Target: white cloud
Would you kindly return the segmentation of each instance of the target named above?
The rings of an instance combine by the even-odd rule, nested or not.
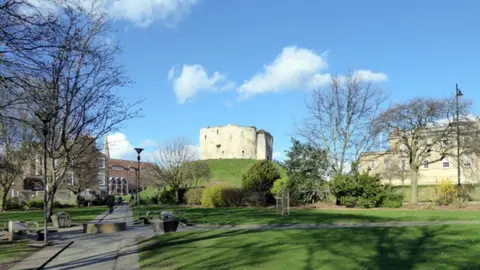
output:
[[[369,70],[365,70],[359,69],[361,70],[357,70],[354,72],[354,76],[357,76],[360,80],[367,81],[377,82],[380,81],[386,81],[388,80],[388,76],[386,74],[382,73],[376,73]]]
[[[273,159],[276,160],[283,160],[284,158],[284,156],[282,152],[274,152],[272,155]]]
[[[170,69],[168,73],[168,80],[172,82],[174,91],[177,97],[178,103],[183,104],[189,99],[193,98],[197,94],[202,91],[220,91],[234,89],[235,85],[233,82],[227,81],[226,76],[218,72],[215,72],[209,76],[205,68],[201,65],[184,65],[180,70],[175,66]]]
[[[244,82],[237,90],[243,99],[259,93],[270,92],[275,92],[289,90],[293,90],[307,87],[313,80],[318,79],[316,76],[321,71],[328,67],[326,59],[326,53],[319,55],[311,50],[291,46],[285,47],[272,63],[264,66],[263,71],[255,75],[249,80]]]
[[[237,89],[240,99],[246,99],[260,93],[275,92],[304,89],[309,90],[329,84],[332,76],[324,71],[329,67],[326,59],[328,52],[318,54],[311,50],[294,46],[284,47],[280,54],[276,57],[272,63],[265,65],[262,71],[254,75],[251,79],[246,81]],[[360,69],[353,72],[363,80],[368,81],[384,81],[388,79],[386,75],[382,73],[376,73],[369,70]]]
[[[199,0],[106,0],[105,5],[110,16],[116,19],[126,20],[135,23],[137,26],[144,27],[148,26],[156,21],[163,21],[167,26],[172,26],[182,20],[185,16],[189,14],[194,6],[200,2]]]
[[[108,135],[108,143],[110,155],[111,158],[117,159],[121,159],[134,153],[134,146],[131,145],[124,134],[120,132],[117,132],[110,135]]]
[[[143,147],[153,147],[158,146],[158,143],[156,141],[147,139],[147,140],[144,141],[140,143],[140,146]]]

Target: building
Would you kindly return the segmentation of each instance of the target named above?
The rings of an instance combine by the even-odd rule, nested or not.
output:
[[[137,161],[114,159],[110,158],[109,144],[107,138],[105,138],[103,151],[98,149],[95,142],[90,141],[86,141],[85,147],[89,147],[91,151],[85,152],[82,150],[85,156],[79,159],[72,161],[72,166],[69,166],[65,174],[65,178],[61,183],[55,195],[57,201],[66,202],[75,202],[76,196],[72,190],[86,182],[91,181],[90,187],[81,195],[88,195],[94,193],[102,195],[128,195],[136,192],[136,169],[139,167]],[[16,197],[22,200],[28,200],[32,199],[37,200],[43,199],[43,186],[44,170],[43,151],[40,146],[34,155],[32,155],[32,160],[25,165],[23,176],[16,179],[9,193],[9,197]],[[143,181],[139,182],[140,191],[151,183],[148,179],[150,169],[153,165],[150,163],[140,162],[140,170]]]
[[[395,185],[411,185],[411,180],[409,166],[409,152],[404,145],[399,143],[398,128],[389,136],[388,143],[388,148],[386,151],[368,152],[362,154],[360,158],[360,164],[359,169],[363,172],[367,171],[373,173],[377,173],[381,175],[383,182]],[[456,184],[458,177],[458,159],[456,155],[456,132],[443,138],[442,135],[423,136],[423,141],[420,149],[426,145],[435,145],[432,141],[437,139],[437,145],[449,145],[444,149],[448,149],[447,153],[452,153],[444,158],[440,155],[440,150],[429,151],[426,159],[422,161],[419,170],[417,181],[418,185],[437,185],[444,179]],[[461,183],[468,183],[477,184],[480,179],[480,151],[474,142],[468,147],[469,149],[462,154],[460,159]],[[463,153],[464,149],[460,150]]]
[[[257,130],[257,128],[252,126],[248,127],[229,124],[230,125],[210,127],[200,129],[199,152],[199,160],[216,159],[247,159],[268,160],[272,160],[273,148],[273,138],[271,134],[264,130]]]

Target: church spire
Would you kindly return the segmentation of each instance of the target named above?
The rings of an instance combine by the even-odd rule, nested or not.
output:
[[[104,147],[102,153],[109,159],[110,159],[109,146],[108,141],[108,137],[109,136],[105,135],[104,140]]]

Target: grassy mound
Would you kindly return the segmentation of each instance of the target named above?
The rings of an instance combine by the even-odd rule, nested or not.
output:
[[[225,183],[235,186],[241,187],[242,182],[242,175],[247,172],[250,167],[256,162],[256,160],[246,159],[222,159],[220,160],[205,160],[208,164],[212,172],[212,182]],[[284,170],[280,166],[276,165],[278,168],[282,177],[284,174]]]

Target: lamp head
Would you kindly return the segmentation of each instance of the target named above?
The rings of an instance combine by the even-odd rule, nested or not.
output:
[[[139,154],[145,149],[141,148],[134,148],[138,155]]]

